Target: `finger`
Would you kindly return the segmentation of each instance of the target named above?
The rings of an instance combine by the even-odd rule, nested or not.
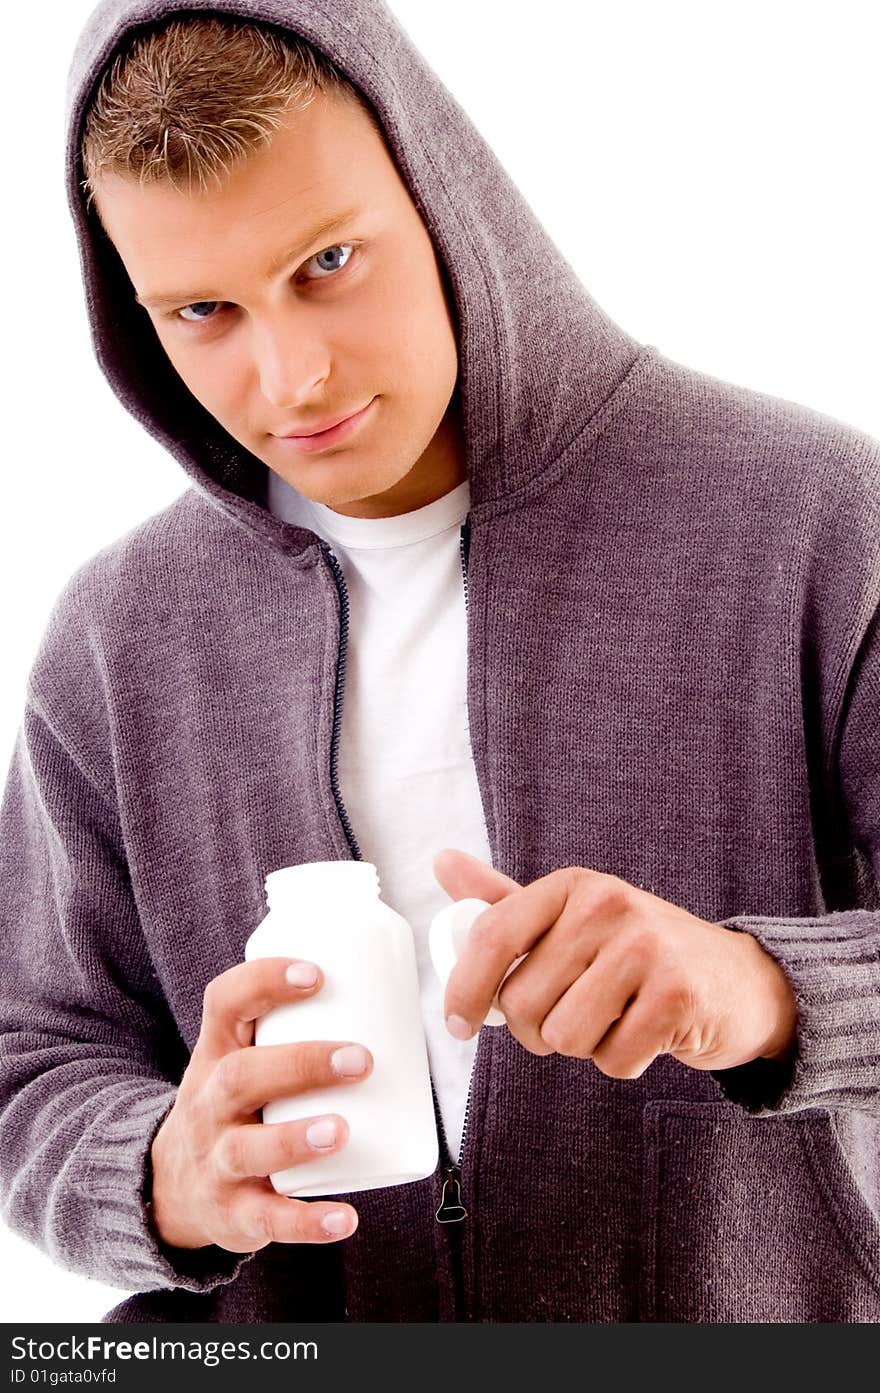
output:
[[[338,1114],[320,1114],[293,1122],[230,1125],[222,1135],[215,1151],[217,1169],[221,1179],[228,1182],[236,1182],[253,1177],[265,1177],[294,1165],[314,1160],[317,1154],[331,1155],[348,1141],[349,1129],[346,1119]]]
[[[229,1237],[222,1245],[234,1251],[253,1251],[270,1243],[326,1243],[349,1237],[357,1228],[358,1216],[353,1207],[334,1201],[305,1201],[276,1194],[270,1183],[253,1182],[238,1189],[230,1209]],[[341,1216],[341,1225],[331,1232],[323,1226],[332,1216]]]
[[[447,982],[444,1005],[447,1022],[452,1017],[465,1022],[470,1036],[479,1028],[508,969],[516,958],[528,952],[562,915],[576,876],[588,874],[580,869],[569,868],[555,872],[511,893],[478,916],[471,927],[469,937]],[[468,1038],[463,1031],[453,1031],[461,1038]]]
[[[607,947],[598,953],[592,964],[573,981],[539,1022],[537,1034],[539,1039],[560,1054],[583,1059],[594,1057],[594,1052],[614,1024],[622,1018],[644,982],[644,975],[640,964]]]
[[[498,991],[497,1002],[506,1019],[508,1027],[521,1044],[533,1053],[545,1054],[555,1052],[543,1037],[542,1028],[544,1021],[591,966],[588,954],[593,948],[585,943],[579,906],[569,898],[560,917],[518,965],[504,978]]]
[[[252,1044],[256,1020],[278,1005],[313,996],[323,985],[323,975],[319,966],[287,957],[271,957],[237,964],[211,980],[204,991],[202,1022],[196,1048],[201,1058],[207,1062],[219,1059],[233,1050]],[[316,968],[317,979],[312,986],[294,985],[286,978],[286,971],[293,963],[302,968],[309,966]]]
[[[369,1076],[374,1065],[370,1050],[353,1042],[323,1040],[242,1048],[225,1055],[214,1067],[203,1092],[203,1102],[209,1117],[218,1126],[251,1115],[270,1101],[301,1094],[313,1089],[356,1082]]]
[[[647,995],[636,997],[593,1050],[592,1057],[594,1063],[602,1072],[611,1077],[633,1079],[639,1077],[664,1049],[663,1032],[659,1026],[655,1007]]]
[[[451,899],[478,898],[493,904],[512,891],[521,888],[517,882],[470,854],[456,848],[446,848],[435,855],[432,865],[435,878]]]

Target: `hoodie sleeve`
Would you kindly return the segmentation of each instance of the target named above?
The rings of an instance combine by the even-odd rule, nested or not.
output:
[[[151,1141],[174,1099],[186,1052],[154,973],[131,888],[117,814],[29,692],[0,808],[0,1202],[5,1223],[62,1267],[131,1292],[176,1287],[200,1293],[231,1282],[252,1254],[233,1254],[215,1245],[195,1250],[168,1249],[152,1231],[145,1201]]]
[[[724,926],[752,934],[784,970],[795,992],[798,1014],[795,1051],[790,1061],[755,1060],[734,1069],[711,1071],[727,1097],[758,1117],[815,1108],[862,1110],[880,1118],[880,909],[854,909],[811,918],[734,917]],[[880,882],[880,610],[876,611],[849,681],[836,762],[838,801],[863,868],[867,903],[878,903]]]

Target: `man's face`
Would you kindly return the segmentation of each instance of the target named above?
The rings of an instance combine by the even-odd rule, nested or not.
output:
[[[242,162],[217,191],[185,193],[166,183],[140,187],[137,180],[106,175],[95,190],[95,206],[168,357],[189,390],[226,431],[304,496],[355,517],[391,516],[432,502],[465,478],[456,386],[458,363],[456,335],[433,244],[382,139],[358,104],[319,92],[304,111],[290,112],[269,146]],[[283,435],[309,432],[369,407],[355,431],[308,454]],[[343,213],[351,213],[340,225],[323,231]]]

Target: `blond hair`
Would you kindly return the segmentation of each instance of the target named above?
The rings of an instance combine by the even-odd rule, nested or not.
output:
[[[270,143],[287,110],[306,108],[318,92],[358,103],[381,135],[378,120],[359,92],[329,59],[305,41],[271,27],[213,15],[175,19],[139,35],[113,58],[94,95],[85,118],[81,148],[87,206],[93,201],[97,181],[107,172],[137,179],[142,185],[167,181],[180,188],[207,190],[212,180],[218,188],[233,166]]]

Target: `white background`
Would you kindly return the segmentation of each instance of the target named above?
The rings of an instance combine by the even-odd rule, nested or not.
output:
[[[725,4],[678,0],[559,0],[546,7],[518,0],[391,0],[392,10],[480,129],[599,304],[626,331],[670,357],[729,381],[808,405],[880,437],[876,333],[880,309],[878,266],[876,8],[859,0],[838,0],[834,6],[791,0],[746,0]],[[189,478],[118,404],[92,357],[74,237],[63,194],[63,102],[67,65],[92,0],[43,0],[37,32],[29,6],[12,6],[4,16],[7,113],[5,144],[6,452],[0,545],[6,654],[0,691],[0,757],[5,775],[21,713],[25,680],[51,606],[72,571],[99,549],[182,493]],[[96,1321],[126,1294],[64,1271],[0,1224],[0,1270],[6,1274],[3,1321]]]

